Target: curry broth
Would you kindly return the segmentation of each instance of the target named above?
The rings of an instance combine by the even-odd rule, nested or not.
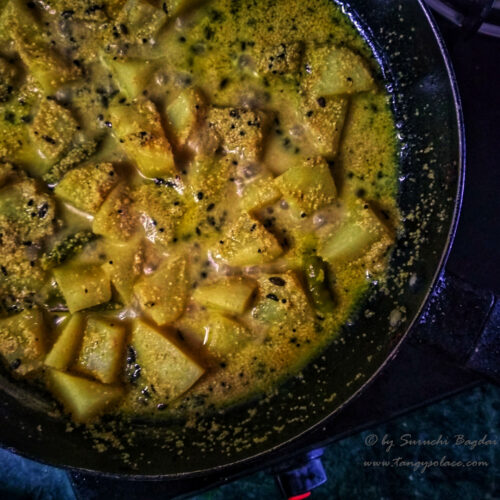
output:
[[[397,204],[397,143],[390,103],[369,48],[337,6],[325,0],[295,0],[178,2],[114,1],[96,7],[87,2],[51,1],[10,2],[1,10],[0,105],[4,119],[0,124],[0,182],[1,282],[0,352],[13,374],[44,383],[76,421],[88,421],[103,413],[149,416],[181,415],[227,406],[272,389],[284,378],[298,371],[337,334],[372,281],[384,279],[399,219]]]

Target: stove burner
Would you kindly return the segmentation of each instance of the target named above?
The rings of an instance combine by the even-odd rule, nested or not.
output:
[[[478,33],[498,38],[500,38],[500,0],[424,0],[432,9],[450,21],[470,34]]]

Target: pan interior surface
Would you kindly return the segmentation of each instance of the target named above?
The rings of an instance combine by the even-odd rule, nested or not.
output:
[[[347,323],[340,336],[298,376],[291,379],[269,396],[198,421],[191,427],[149,422],[137,423],[131,431],[126,422],[114,422],[112,434],[106,430],[89,432],[81,428],[70,429],[67,423],[47,415],[47,407],[43,398],[35,399],[23,386],[4,381],[0,404],[1,431],[0,440],[4,446],[55,465],[75,467],[107,473],[146,476],[171,476],[197,473],[245,460],[256,460],[259,455],[275,448],[301,434],[331,415],[350,399],[383,365],[418,314],[449,247],[456,219],[461,189],[462,147],[460,118],[453,80],[437,36],[422,6],[416,2],[388,2],[384,0],[357,0],[341,6],[371,46],[381,68],[392,102],[400,143],[399,205],[403,218],[403,227],[392,256],[388,284],[382,288],[374,284],[353,321]],[[30,400],[30,406],[20,404],[23,399]]]

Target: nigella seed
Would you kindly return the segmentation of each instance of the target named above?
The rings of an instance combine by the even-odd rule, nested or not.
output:
[[[279,277],[272,277],[268,279],[271,283],[277,286],[285,286],[286,283],[285,280]]]
[[[140,377],[141,373],[141,369],[140,365],[136,364],[134,366],[134,370],[132,376],[132,381],[134,381],[138,379]]]
[[[127,348],[127,363],[129,363],[131,364],[136,362],[136,359],[137,357],[135,349],[130,345],[128,345]]]
[[[266,299],[267,298],[274,301],[278,302],[279,301],[278,297],[274,294],[272,293],[270,293],[266,295]]]
[[[38,216],[39,218],[43,218],[47,215],[49,207],[48,203],[46,202],[39,207],[38,212]]]
[[[16,370],[21,364],[21,360],[18,358],[17,358],[10,365],[12,369]]]

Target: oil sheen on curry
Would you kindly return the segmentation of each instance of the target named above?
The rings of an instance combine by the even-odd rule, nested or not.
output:
[[[337,5],[326,0],[217,0],[202,2],[183,0],[105,0],[97,4],[90,0],[12,0],[0,3],[0,353],[3,364],[14,378],[23,379],[49,394],[74,422],[91,422],[103,414],[145,418],[198,414],[240,403],[274,388],[287,377],[297,373],[340,332],[373,281],[383,281],[398,226],[397,191],[397,142],[389,99],[370,49]]]

